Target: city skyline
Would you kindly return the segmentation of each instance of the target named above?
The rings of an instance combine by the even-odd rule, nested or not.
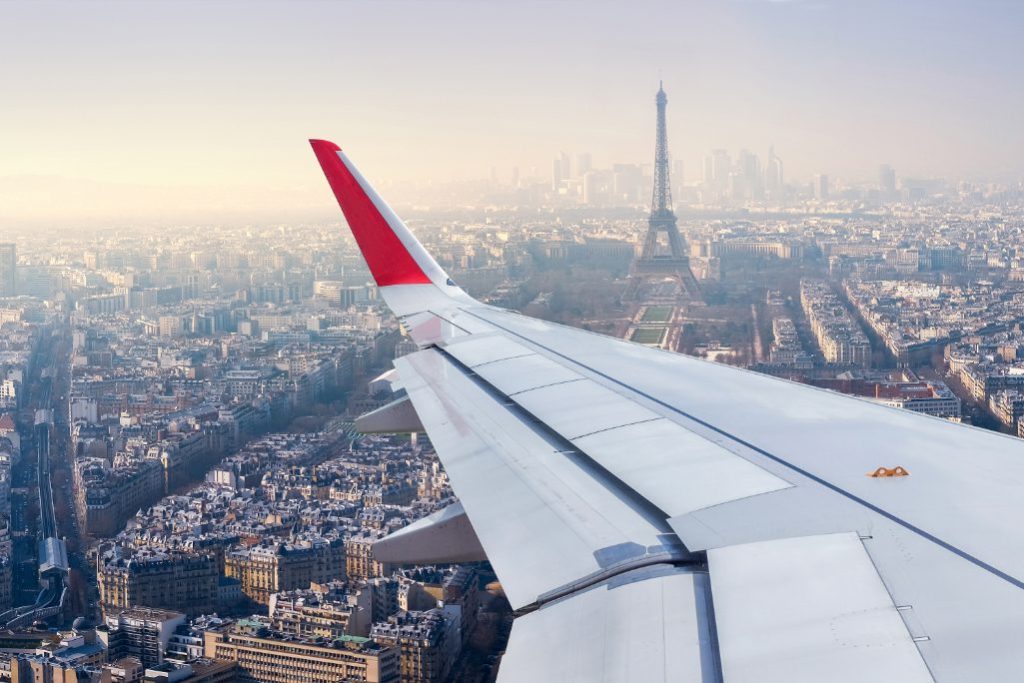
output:
[[[649,101],[660,78],[674,104],[668,123],[673,155],[682,162],[689,182],[699,179],[703,156],[715,148],[749,149],[763,157],[772,144],[785,159],[788,178],[875,179],[880,165],[889,163],[906,176],[1015,182],[1024,174],[1020,153],[1024,140],[1015,120],[1024,108],[1021,93],[1009,86],[1022,60],[1011,35],[1022,10],[1011,3],[868,3],[737,0],[728,2],[643,3],[630,15],[609,4],[520,5],[320,3],[238,5],[230,2],[197,6],[54,3],[4,5],[1,55],[10,68],[0,141],[6,153],[0,163],[0,227],[10,234],[22,225],[147,221],[156,224],[230,215],[270,222],[329,211],[330,203],[305,155],[305,138],[326,134],[339,140],[380,187],[487,178],[491,169],[545,177],[558,150],[592,153],[594,164],[651,163]]]

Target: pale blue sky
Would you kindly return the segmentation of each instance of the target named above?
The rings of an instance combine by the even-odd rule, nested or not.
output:
[[[596,163],[648,161],[652,154],[654,92],[661,77],[669,94],[670,145],[696,178],[701,157],[712,147],[749,148],[763,155],[773,142],[792,177],[824,172],[837,176],[873,178],[879,163],[890,162],[904,175],[1007,179],[1024,176],[1024,91],[1022,87],[1024,2],[897,0],[700,0],[676,2],[520,2],[0,2],[0,167],[0,197],[20,215],[33,216],[32,192],[2,192],[39,183],[38,175],[151,186],[187,186],[193,208],[237,207],[255,192],[281,206],[320,201],[321,180],[304,139],[327,136],[346,148],[368,176],[379,182],[482,177],[494,166],[503,174],[513,165],[547,174],[554,153],[592,151]]]

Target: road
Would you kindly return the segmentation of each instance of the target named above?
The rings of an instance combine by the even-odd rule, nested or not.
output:
[[[750,303],[753,329],[752,342],[752,358],[754,363],[761,363],[764,359],[764,349],[760,332],[760,324],[757,307],[756,303]]]

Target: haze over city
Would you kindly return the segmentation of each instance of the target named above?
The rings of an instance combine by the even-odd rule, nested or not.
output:
[[[683,161],[687,182],[700,181],[702,157],[714,148],[749,149],[763,157],[771,144],[785,160],[788,177],[809,180],[814,173],[855,180],[874,179],[879,165],[888,162],[910,177],[1012,182],[1024,175],[1024,134],[1019,123],[1024,104],[1020,90],[1008,87],[1023,67],[1017,36],[1024,9],[1015,2],[789,0],[710,0],[675,3],[639,2],[475,3],[464,2],[258,3],[4,3],[0,8],[0,62],[5,76],[0,126],[0,225],[8,234],[25,226],[168,222],[229,217],[268,222],[328,214],[330,204],[304,146],[306,137],[333,136],[398,205],[413,200],[409,187],[495,177],[550,177],[550,159],[560,151],[592,153],[596,165],[651,162],[650,142],[637,132],[649,123],[649,95],[661,79],[673,97],[669,125],[672,157]]]
[[[0,5],[0,683],[864,683],[965,683],[1015,681],[1024,669],[1024,140],[1020,3],[820,0],[377,2],[25,2]]]

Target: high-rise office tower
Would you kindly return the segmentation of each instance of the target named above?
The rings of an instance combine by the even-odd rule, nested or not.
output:
[[[768,161],[765,170],[765,179],[766,189],[770,197],[777,200],[781,194],[784,183],[784,168],[781,159],[776,155],[773,146],[769,150]]]
[[[737,166],[741,181],[742,196],[733,197],[737,199],[759,199],[763,197],[763,187],[760,161],[756,154],[745,149],[740,152]]]
[[[726,149],[716,149],[712,151],[712,164],[713,182],[716,189],[721,192],[727,188],[729,180],[729,176],[732,171],[732,161]]]
[[[17,287],[17,252],[15,243],[0,243],[0,296],[15,296]]]
[[[821,200],[827,200],[829,197],[829,177],[825,174],[819,174],[814,177],[813,189],[815,198]]]
[[[612,164],[612,191],[616,201],[631,203],[639,201],[642,194],[643,176],[641,166],[634,164]]]
[[[896,174],[894,169],[888,164],[882,164],[879,170],[879,187],[881,196],[884,201],[890,201],[894,199],[896,195]]]
[[[553,161],[552,166],[552,189],[558,191],[565,180],[569,180],[571,176],[571,167],[569,155],[562,151]]]

